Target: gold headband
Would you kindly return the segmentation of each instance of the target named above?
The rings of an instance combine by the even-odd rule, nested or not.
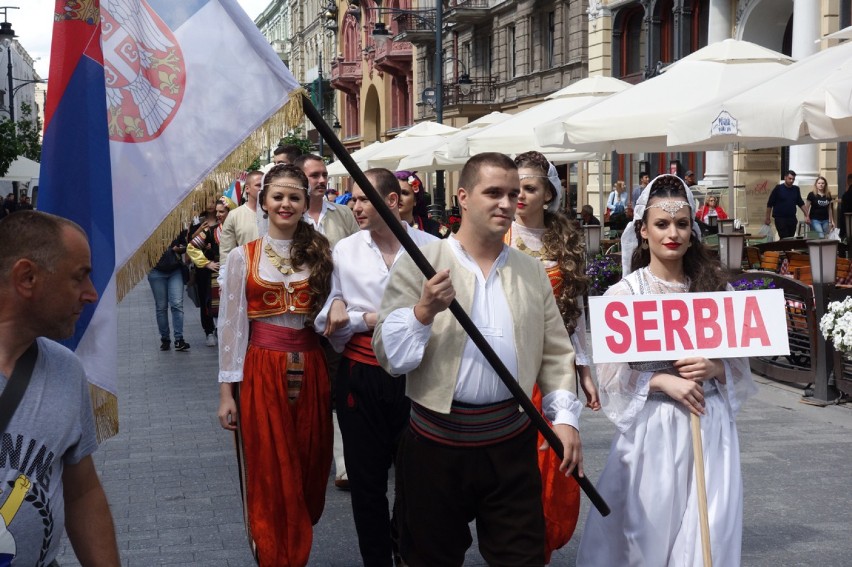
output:
[[[297,184],[283,183],[273,184],[269,183],[271,184],[267,184],[265,188],[289,188],[298,190],[307,191],[307,188]]]
[[[655,208],[659,208],[668,213],[673,219],[681,208],[685,207],[689,208],[690,206],[688,202],[684,201],[679,201],[665,200],[647,206],[646,209]]]

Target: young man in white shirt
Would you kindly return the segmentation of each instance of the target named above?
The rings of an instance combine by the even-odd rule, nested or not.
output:
[[[345,206],[329,202],[325,197],[328,186],[328,174],[326,166],[322,158],[312,154],[306,154],[296,158],[295,165],[301,168],[308,178],[309,185],[310,199],[308,211],[304,214],[304,219],[328,239],[333,249],[337,242],[350,235],[358,232],[359,228],[350,210]]]
[[[536,429],[447,308],[455,297],[529,396],[536,382],[543,392],[543,408],[566,450],[561,469],[568,473],[578,466],[582,475],[582,451],[577,427],[581,405],[574,394],[576,386],[573,349],[557,307],[547,275],[539,261],[504,245],[503,236],[510,226],[517,207],[520,183],[515,163],[504,154],[486,153],[472,157],[461,172],[458,197],[462,212],[461,228],[454,237],[423,247],[423,253],[438,272],[428,282],[407,255],[395,265],[386,289],[372,344],[378,360],[389,374],[407,374],[407,394],[411,401],[411,420],[401,442],[396,463],[402,560],[413,567],[437,565],[461,565],[472,540],[468,524],[476,518],[480,553],[489,564],[528,566],[544,564],[545,532],[536,449]]]
[[[328,184],[328,173],[324,160],[319,156],[312,154],[304,154],[295,159],[294,165],[302,169],[308,179],[309,189],[309,206],[303,218],[329,240],[332,250],[340,240],[358,232],[359,228],[351,211],[347,206],[329,202],[325,197]],[[348,491],[349,487],[341,435],[336,412],[333,414],[334,440],[335,486]],[[335,389],[334,384],[340,359],[339,355],[329,346],[327,341],[323,341],[323,348],[332,384],[332,393]]]
[[[405,378],[392,376],[380,367],[371,348],[372,331],[376,324],[378,311],[391,268],[404,253],[401,244],[358,185],[353,188],[354,214],[361,231],[338,242],[333,251],[334,268],[331,293],[327,306],[333,304],[328,326],[324,320],[330,309],[324,309],[316,321],[316,329],[327,329],[326,336],[348,325],[350,330],[336,379],[335,392],[337,415],[343,439],[346,468],[351,490],[353,512],[363,564],[370,567],[392,567],[394,532],[387,496],[388,475],[401,435],[408,423],[410,408],[405,393]],[[439,239],[409,226],[399,218],[399,183],[393,173],[386,169],[370,169],[365,174],[416,244],[421,246]]]
[[[259,171],[252,171],[247,175],[245,183],[246,202],[229,213],[222,226],[222,232],[220,238],[220,256],[221,266],[220,273],[224,273],[224,265],[231,250],[254,240],[258,239],[257,220],[257,197],[261,187],[263,173]]]

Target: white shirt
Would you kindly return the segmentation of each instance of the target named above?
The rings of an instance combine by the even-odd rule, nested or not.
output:
[[[329,342],[340,353],[352,334],[365,332],[369,330],[364,317],[365,313],[378,313],[390,273],[380,250],[373,240],[371,231],[363,230],[338,242],[332,253],[334,267],[331,291],[328,299],[315,321],[316,329],[324,329],[331,304],[334,299],[342,299],[346,304],[350,320],[348,331],[345,335],[340,332]],[[402,223],[408,234],[417,246],[421,247],[438,239],[436,237]],[[392,264],[405,253],[405,249],[400,245]]]
[[[323,222],[328,211],[336,208],[335,204],[330,203],[327,199],[323,198],[322,202],[322,206],[319,217],[319,218],[316,222],[307,210],[303,215],[303,219],[312,226],[319,232],[325,236],[325,232]]]
[[[477,283],[469,316],[482,333],[489,344],[513,376],[518,376],[516,348],[524,347],[515,343],[512,316],[498,272],[506,264],[509,248],[505,245],[486,278],[477,265],[452,234],[447,240],[458,262],[476,276]],[[382,334],[385,351],[393,365],[392,374],[405,374],[419,366],[431,335],[431,325],[424,325],[417,320],[412,307],[398,309],[390,313],[384,321]],[[513,397],[472,340],[468,337],[464,346],[453,398],[457,401],[481,405],[502,401]],[[542,406],[545,415],[553,424],[568,424],[579,431],[579,417],[582,410],[582,404],[573,392],[566,390],[555,390],[543,397]]]
[[[512,317],[497,271],[505,265],[509,249],[505,246],[486,277],[453,235],[448,240],[459,263],[476,276],[476,285],[470,317],[495,352],[513,376],[517,375],[517,364]],[[499,378],[472,340],[468,337],[463,348],[461,363],[454,393],[454,400],[474,404],[485,404],[502,401],[512,397],[509,391]],[[431,332],[431,325],[423,325],[415,318],[413,308],[395,310],[385,319],[383,335],[388,352],[407,352],[407,356],[390,358],[394,363],[394,373],[405,374],[419,365]],[[394,343],[398,344],[411,341],[413,349],[398,349]]]

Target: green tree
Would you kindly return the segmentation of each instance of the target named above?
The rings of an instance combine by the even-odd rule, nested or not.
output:
[[[306,154],[314,152],[313,144],[303,135],[301,126],[291,130],[288,135],[280,139],[278,146],[291,144],[297,146]]]
[[[17,157],[24,156],[35,161],[40,161],[42,145],[39,138],[41,131],[41,124],[39,119],[33,121],[31,117],[32,109],[29,104],[21,103],[21,119],[16,122],[16,127],[8,118],[0,122],[0,177],[6,175],[11,164]]]

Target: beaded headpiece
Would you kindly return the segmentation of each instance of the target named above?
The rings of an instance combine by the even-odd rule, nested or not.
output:
[[[309,190],[305,187],[297,184],[282,182],[280,183],[271,183],[263,187],[266,188],[287,188],[305,191]]]
[[[684,207],[690,207],[689,203],[685,201],[663,200],[647,206],[646,209],[659,208],[669,214],[672,218]]]

